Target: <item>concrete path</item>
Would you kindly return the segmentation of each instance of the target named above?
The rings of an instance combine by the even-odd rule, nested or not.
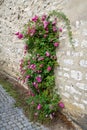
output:
[[[19,108],[14,106],[15,102],[15,100],[10,96],[8,94],[3,88],[0,84],[0,130],[47,130],[49,129],[44,127],[44,126],[36,124],[30,121],[28,121],[30,120],[26,118],[22,110],[22,109]]]

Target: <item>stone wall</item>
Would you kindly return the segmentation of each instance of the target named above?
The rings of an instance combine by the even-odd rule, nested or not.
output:
[[[58,88],[58,91],[61,95],[62,99],[65,103],[68,111],[78,113],[76,112],[86,113],[87,107],[87,8],[86,10],[87,4],[87,0],[81,1],[83,0],[31,0],[0,0],[0,20],[1,24],[0,37],[1,41],[0,42],[0,70],[5,71],[11,75],[12,76],[17,77],[17,75],[19,71],[19,61],[23,56],[23,48],[24,46],[23,41],[17,39],[14,33],[20,30],[22,30],[23,26],[29,19],[30,18],[36,14],[40,15],[44,13],[46,13],[53,10],[62,11],[67,15],[71,22],[72,29],[75,49],[73,49],[68,40],[66,33],[66,29],[64,27],[63,33],[63,37],[60,39],[61,43],[58,51],[57,52],[57,56],[60,67],[56,68],[55,75],[56,73],[56,88]],[[60,27],[63,27],[62,23]]]

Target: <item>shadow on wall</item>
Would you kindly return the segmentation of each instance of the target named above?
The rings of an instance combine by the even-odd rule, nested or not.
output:
[[[4,1],[5,0],[0,0],[0,5],[2,5]]]

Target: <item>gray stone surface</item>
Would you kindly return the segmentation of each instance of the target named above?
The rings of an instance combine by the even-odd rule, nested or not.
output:
[[[82,129],[83,130],[87,130],[87,114],[77,120],[77,122]]]
[[[15,100],[10,96],[8,94],[3,88],[0,84],[0,130],[46,130],[44,129],[48,130],[48,128],[43,127],[45,126],[41,127],[43,126],[38,126],[37,124],[33,123],[28,119],[27,119],[23,113],[22,109],[14,106]]]

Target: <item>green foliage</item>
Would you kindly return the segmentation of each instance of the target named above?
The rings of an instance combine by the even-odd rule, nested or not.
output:
[[[29,94],[29,98],[27,99],[27,103],[28,103],[33,114],[33,115],[38,117],[38,119],[46,119],[44,118],[48,116],[52,119],[57,111],[59,110],[59,105],[62,109],[64,106],[64,104],[59,102],[61,99],[59,95],[54,91],[55,83],[54,69],[58,64],[56,60],[57,60],[56,53],[56,49],[59,45],[60,43],[59,38],[61,31],[62,33],[62,28],[59,28],[57,25],[57,18],[61,19],[61,20],[65,21],[69,37],[71,43],[72,39],[72,35],[71,30],[70,23],[68,19],[63,13],[54,11],[53,12],[48,15],[50,16],[44,15],[41,17],[36,16],[25,25],[25,30],[24,28],[23,34],[17,33],[16,36],[17,34],[19,39],[23,38],[24,39],[26,44],[24,50],[25,54],[30,54],[30,55],[21,60],[20,68],[22,75],[22,80],[28,84],[30,90]],[[55,16],[57,17],[55,18],[52,21],[51,18],[51,17]],[[61,105],[58,104],[60,103]]]
[[[50,13],[49,16],[49,17],[56,16],[58,18],[60,19],[58,20],[61,20],[65,22],[67,28],[69,39],[69,40],[73,47],[72,40],[72,33],[70,23],[70,21],[67,17],[63,12],[58,12],[54,11]]]

